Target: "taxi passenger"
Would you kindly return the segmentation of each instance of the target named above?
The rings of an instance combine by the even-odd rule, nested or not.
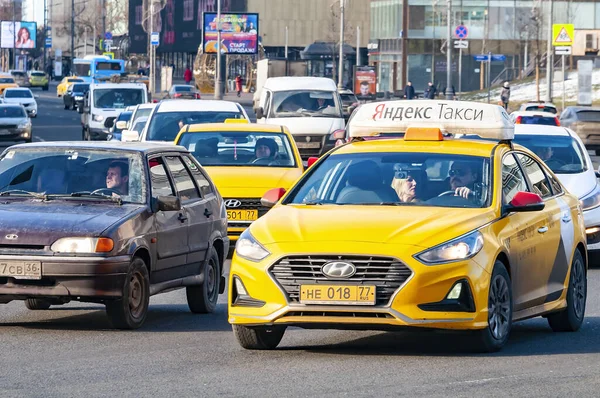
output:
[[[396,192],[398,196],[400,201],[406,203],[416,202],[420,202],[420,199],[417,198],[417,184],[416,173],[412,172],[406,172],[399,169],[396,169],[394,177],[392,181],[392,187]]]

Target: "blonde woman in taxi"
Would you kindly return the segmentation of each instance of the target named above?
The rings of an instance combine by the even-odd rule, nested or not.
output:
[[[415,203],[420,201],[416,196],[416,190],[417,182],[415,178],[410,174],[401,177],[407,177],[405,178],[399,178],[399,173],[397,172],[392,182],[392,187],[396,192],[401,202],[406,203]]]

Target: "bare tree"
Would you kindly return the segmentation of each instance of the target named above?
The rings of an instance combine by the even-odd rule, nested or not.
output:
[[[338,63],[334,61],[339,56],[340,42],[340,34],[341,12],[340,1],[347,1],[345,0],[333,0],[331,3],[329,16],[326,25],[326,40],[331,43],[332,67],[332,77],[334,81],[337,81],[338,70]],[[349,26],[345,20],[344,27],[344,43],[352,42],[354,39],[354,33],[357,27]],[[349,15],[347,11],[345,15]],[[347,2],[346,3],[346,7],[348,7]]]
[[[543,34],[543,29],[545,21],[540,0],[536,0],[531,10],[530,22],[528,32],[528,41],[530,41],[533,51],[535,67],[536,93],[536,100],[540,102],[540,69],[546,44],[546,39]]]

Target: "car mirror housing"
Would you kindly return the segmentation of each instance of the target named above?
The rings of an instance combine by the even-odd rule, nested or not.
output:
[[[127,127],[127,121],[124,121],[120,120],[122,121],[117,121],[116,126],[117,129],[121,130],[125,130]]]
[[[178,196],[158,196],[156,199],[157,206],[159,211],[176,211],[181,210],[181,202]]]
[[[273,188],[266,192],[261,199],[261,202],[262,206],[268,207],[272,207],[283,197],[286,192],[287,191],[283,188]]]
[[[516,194],[509,204],[505,206],[505,212],[525,212],[540,211],[545,208],[545,204],[541,196],[535,193],[521,191],[516,193]]]

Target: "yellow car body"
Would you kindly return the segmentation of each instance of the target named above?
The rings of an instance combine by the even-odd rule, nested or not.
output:
[[[30,86],[33,87],[41,87],[45,90],[47,90],[49,82],[48,77],[44,72],[34,71],[32,72],[31,72],[29,76]]]
[[[63,79],[57,86],[57,97],[59,97],[63,96],[66,92],[69,85],[75,83],[79,82],[84,82],[84,80],[75,76],[70,76],[63,78]]]
[[[583,312],[585,307],[587,260],[586,239],[582,213],[577,197],[568,193],[542,161],[530,151],[507,141],[493,142],[441,138],[437,139],[397,139],[355,142],[338,147],[319,159],[265,216],[253,223],[238,241],[230,269],[228,301],[229,319],[240,344],[245,348],[271,349],[278,344],[286,327],[384,330],[406,327],[467,330],[478,332],[485,350],[499,350],[509,337],[493,330],[498,319],[505,320],[509,332],[513,321],[550,314],[551,327],[568,329],[564,323],[578,290],[583,296]],[[431,157],[458,156],[481,159],[489,165],[488,203],[476,208],[448,207],[444,205],[377,203],[362,204],[297,201],[306,184],[327,172],[342,172],[326,165],[375,157],[401,156],[416,158],[424,153]],[[542,201],[528,179],[521,180],[531,192],[515,193],[513,172],[529,176],[530,166],[506,166],[516,158],[526,159],[540,167],[548,184],[552,184]],[[539,198],[537,211],[517,210],[515,199],[506,204],[505,199],[512,194]],[[507,291],[499,286],[503,279],[510,288],[501,304],[494,306],[492,292]],[[570,289],[572,279],[583,278],[577,288]],[[443,254],[452,260],[432,261]],[[427,168],[428,176],[441,171]],[[442,172],[439,187],[447,182]],[[490,332],[499,341],[489,341]],[[428,200],[441,200],[444,192],[440,195]]]
[[[9,74],[0,74],[0,94],[2,94],[6,88],[15,88],[19,87],[15,80],[13,76]]]
[[[268,167],[259,167],[249,164],[212,165],[194,152],[192,147],[192,152],[210,176],[226,203],[229,222],[228,227],[228,235],[231,241],[236,241],[241,233],[255,220],[266,213],[268,209],[260,204],[260,199],[267,191],[273,188],[280,188],[289,189],[302,174],[304,169],[295,141],[287,128],[279,126],[259,124],[250,124],[243,120],[232,120],[223,123],[195,124],[181,130],[174,142],[179,145],[190,146],[182,142],[187,135],[196,135],[200,137],[220,132],[232,132],[256,134],[274,134],[284,137],[289,144],[293,161],[286,166]]]

